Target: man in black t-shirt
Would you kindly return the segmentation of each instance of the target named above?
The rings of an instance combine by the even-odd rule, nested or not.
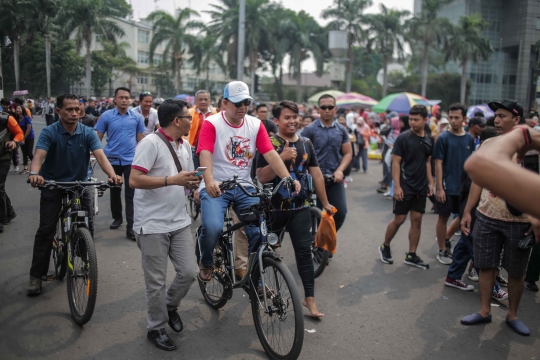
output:
[[[409,115],[410,130],[405,131],[398,136],[393,147],[392,172],[394,183],[394,218],[387,227],[384,244],[378,248],[382,263],[393,264],[390,247],[390,243],[410,212],[411,227],[409,233],[409,251],[406,255],[405,264],[425,269],[429,269],[429,264],[424,263],[416,253],[420,238],[422,217],[425,211],[426,197],[433,194],[433,179],[431,169],[431,157],[433,150],[433,137],[424,131],[428,113],[424,105],[416,105],[411,108]]]
[[[277,126],[274,123],[274,122],[267,119],[269,111],[267,105],[263,103],[262,103],[258,105],[257,104],[256,111],[257,118],[259,118],[267,131],[268,135],[271,136],[277,134],[278,130]]]

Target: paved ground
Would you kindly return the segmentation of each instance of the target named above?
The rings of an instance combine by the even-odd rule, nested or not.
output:
[[[513,333],[504,322],[506,308],[497,304],[493,307],[493,323],[485,326],[465,327],[458,322],[462,316],[477,311],[479,306],[478,292],[464,292],[443,286],[447,268],[435,261],[436,247],[434,239],[435,215],[425,215],[419,255],[432,266],[426,271],[404,265],[401,260],[407,248],[407,228],[400,230],[393,246],[395,264],[390,266],[380,263],[377,252],[386,224],[391,218],[391,202],[383,199],[374,190],[381,173],[380,164],[371,161],[369,173],[355,175],[347,190],[349,213],[345,224],[339,235],[338,251],[330,265],[316,282],[316,297],[320,309],[326,315],[321,322],[305,318],[305,328],[317,332],[306,334],[301,359],[508,359],[540,359],[540,296],[525,290],[519,313],[530,328],[533,336],[526,338]],[[179,311],[186,329],[180,334],[171,333],[180,350],[169,353],[154,348],[146,339],[144,284],[140,261],[140,253],[134,242],[124,238],[125,230],[108,230],[111,221],[107,194],[101,199],[95,239],[99,268],[98,300],[93,318],[82,328],[74,324],[70,315],[65,281],[44,283],[42,295],[31,299],[25,295],[34,237],[38,224],[39,191],[26,185],[26,176],[10,174],[6,186],[19,215],[0,237],[0,359],[31,358],[70,359],[146,359],[150,358],[219,359],[266,359],[256,334],[247,297],[242,290],[236,291],[232,300],[219,311],[209,308],[203,301],[197,285],[193,286]],[[301,290],[301,283],[296,272],[291,246],[288,242],[281,251]],[[45,122],[37,117],[34,128],[39,131]],[[174,274],[170,267],[169,278]]]

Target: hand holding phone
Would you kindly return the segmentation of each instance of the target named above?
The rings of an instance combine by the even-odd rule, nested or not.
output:
[[[196,172],[195,176],[199,176],[198,177],[202,176],[205,171],[206,171],[207,167],[199,167],[195,170]]]

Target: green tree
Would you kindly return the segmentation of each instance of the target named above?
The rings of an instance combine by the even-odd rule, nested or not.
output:
[[[328,49],[326,32],[311,15],[302,10],[296,16],[289,20],[289,47],[288,51],[290,56],[289,72],[293,74],[297,83],[296,96],[297,102],[301,102],[302,98],[302,85],[301,81],[302,67],[302,62],[308,59],[311,53],[315,61],[318,74],[322,74],[325,60]]]
[[[32,4],[29,0],[0,0],[0,39],[4,39],[7,37],[12,44],[13,58],[15,81],[15,89],[20,91],[20,43],[21,39],[26,33],[30,24],[29,19],[30,15],[29,10]]]
[[[489,27],[489,23],[483,20],[480,15],[476,14],[468,16],[461,16],[458,26],[454,27],[452,34],[446,45],[447,60],[451,59],[459,63],[461,70],[461,75],[460,98],[461,103],[465,103],[466,97],[467,73],[467,67],[469,62],[478,63],[480,59],[487,60],[494,51],[492,46],[489,40],[483,36],[482,32]]]
[[[226,70],[226,66],[223,60],[222,54],[220,50],[220,45],[216,36],[207,31],[205,36],[197,39],[195,41],[190,48],[190,51],[192,55],[188,62],[193,64],[198,76],[204,70],[206,77],[205,85],[206,91],[210,92],[210,82],[209,80],[210,64],[213,63],[220,67],[224,73]]]
[[[383,60],[383,82],[382,97],[387,96],[388,80],[388,65],[395,53],[400,60],[404,55],[404,18],[411,14],[407,11],[404,11],[392,9],[388,9],[382,2],[380,5],[380,13],[368,16],[368,22],[370,26],[370,31],[372,35],[369,40],[368,47],[373,46],[380,55],[381,53]]]
[[[58,14],[58,22],[62,21],[63,27],[67,36],[75,32],[76,45],[79,52],[83,44],[86,46],[86,81],[85,85],[87,98],[91,96],[91,71],[92,67],[91,56],[91,45],[94,35],[101,35],[102,39],[112,42],[116,42],[117,37],[122,37],[124,33],[120,26],[110,17],[120,17],[125,14],[125,8],[120,5],[126,1],[115,0],[64,0]]]
[[[451,31],[452,26],[447,18],[437,18],[438,11],[443,6],[453,2],[453,0],[422,0],[421,12],[416,16],[408,20],[406,26],[408,30],[408,34],[412,43],[416,42],[421,44],[422,58],[422,80],[421,95],[425,97],[427,90],[427,84],[429,64],[430,49],[443,45],[447,36]]]
[[[103,49],[94,51],[92,53],[92,63],[94,64],[92,72],[92,87],[96,95],[100,97],[107,83],[109,84],[108,96],[112,96],[112,83],[115,78],[114,70],[122,69],[126,64],[127,60],[126,49],[131,48],[128,42],[114,43],[102,40],[101,45]]]
[[[357,44],[359,45],[364,44],[367,39],[368,32],[362,25],[366,21],[366,17],[362,12],[367,8],[371,6],[373,2],[370,0],[334,0],[334,7],[327,9],[322,12],[323,19],[334,19],[328,26],[329,29],[344,30],[348,33],[348,39],[347,58],[348,60],[346,74],[346,83],[345,92],[351,92],[352,72],[354,56],[353,46]]]
[[[175,92],[179,93],[181,88],[180,84],[181,74],[181,69],[187,47],[191,48],[196,42],[196,36],[188,32],[204,28],[204,25],[198,21],[191,20],[192,17],[198,17],[199,15],[197,11],[187,8],[182,9],[177,9],[175,16],[161,10],[152,12],[147,18],[147,20],[154,23],[153,28],[154,34],[150,46],[150,62],[153,63],[153,58],[156,50],[160,45],[164,44],[163,61],[169,60],[174,67],[173,72]]]

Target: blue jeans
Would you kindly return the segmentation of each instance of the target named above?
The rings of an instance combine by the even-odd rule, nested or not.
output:
[[[200,236],[198,240],[201,254],[200,260],[202,265],[206,267],[213,265],[213,251],[223,231],[225,211],[231,202],[233,205],[233,210],[240,215],[240,209],[246,209],[259,203],[259,199],[250,197],[245,194],[237,187],[232,190],[227,191],[218,198],[211,198],[204,188],[200,193],[201,207],[201,220],[202,224]],[[243,227],[248,238],[249,246],[249,252],[255,251],[259,245],[260,233],[259,227],[251,225]],[[255,189],[251,187],[247,190],[255,193]]]
[[[455,246],[453,250],[453,259],[451,264],[448,270],[447,277],[448,277],[454,280],[460,280],[465,272],[469,261],[473,258],[473,247],[472,236],[466,236],[463,232],[458,242]]]
[[[365,173],[367,171],[368,165],[368,149],[364,148],[361,148],[358,155],[362,160],[362,167]],[[359,166],[359,161],[358,164]]]

